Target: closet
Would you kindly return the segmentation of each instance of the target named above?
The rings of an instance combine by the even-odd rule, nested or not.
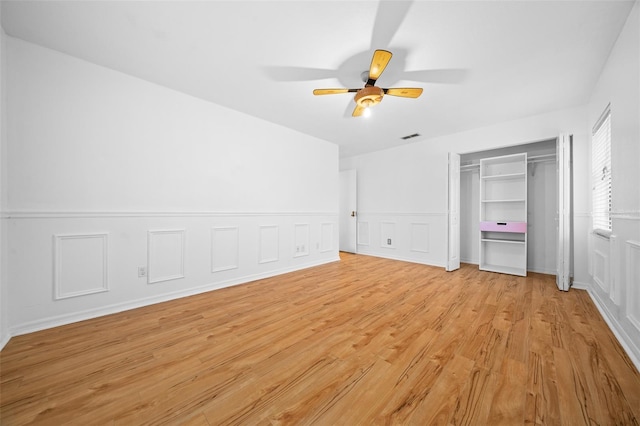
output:
[[[556,275],[557,231],[557,206],[558,182],[556,170],[556,139],[460,155],[460,261],[480,265],[478,269],[524,276],[530,271]]]

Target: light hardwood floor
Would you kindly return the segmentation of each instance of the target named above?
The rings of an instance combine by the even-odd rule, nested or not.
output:
[[[552,276],[531,273],[527,278],[478,271],[477,266],[467,265],[450,274],[439,268],[371,257],[341,254],[341,261],[277,277],[13,338],[0,354],[1,425],[43,424],[48,425],[253,424],[387,424],[570,425],[574,424],[637,425],[640,421],[640,377],[584,291],[558,292]]]

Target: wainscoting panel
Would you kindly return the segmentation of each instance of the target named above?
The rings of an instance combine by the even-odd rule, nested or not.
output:
[[[627,304],[626,308],[627,314],[627,318],[640,334],[640,242],[636,241],[626,241],[626,261],[627,265],[626,278],[626,295]]]
[[[219,272],[239,268],[239,228],[236,226],[230,226],[228,227],[214,227],[211,231],[211,272]]]
[[[69,235],[54,235],[54,251],[53,255],[54,263],[54,299],[58,300],[73,297],[108,291],[108,233],[97,233],[95,234]]]
[[[622,300],[620,279],[621,259],[620,253],[619,240],[616,235],[610,235],[610,251],[609,262],[610,266],[609,277],[609,294],[610,298],[616,305],[620,305]]]
[[[206,211],[106,212],[5,212],[7,237],[12,243],[12,250],[7,253],[7,281],[11,283],[8,298],[8,322],[10,335],[14,336],[191,295],[223,288],[339,260],[338,249],[338,213],[322,212],[211,212]],[[296,243],[304,248],[304,256],[294,257]]]
[[[319,252],[324,253],[333,250],[333,223],[321,223],[320,228],[320,241]]]
[[[370,244],[370,240],[369,223],[365,221],[358,221],[357,228],[357,241],[358,245],[369,246]]]
[[[609,254],[599,250],[594,250],[593,255],[593,279],[604,292],[609,293],[609,277],[608,277],[610,269],[609,264]]]
[[[258,263],[263,264],[263,263],[276,262],[279,260],[279,227],[276,225],[261,225],[259,228],[259,259]]]
[[[294,257],[308,256],[310,248],[310,240],[309,223],[303,224],[294,224]]]
[[[411,243],[410,250],[414,252],[425,253],[429,253],[429,223],[411,223],[410,226]]]
[[[396,222],[380,222],[380,247],[387,248],[395,248],[396,240]]]
[[[175,230],[154,230],[148,232],[148,284],[184,278],[185,276],[184,268],[185,248],[185,229],[177,229]]]
[[[446,258],[446,237],[447,217],[446,213],[396,212],[371,212],[360,210],[358,221],[358,253],[412,262],[444,267]],[[390,238],[392,244],[388,244]]]

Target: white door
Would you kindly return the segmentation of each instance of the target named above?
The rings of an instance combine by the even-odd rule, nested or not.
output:
[[[460,268],[460,155],[456,153],[449,153],[448,174],[448,218],[447,255],[446,271],[453,271]]]
[[[571,177],[571,170],[572,166],[571,159],[571,135],[562,133],[557,140],[556,155],[557,178],[558,186],[557,214],[556,218],[557,224],[557,262],[556,260],[557,271],[556,282],[559,290],[568,291],[570,286],[571,238],[571,190],[572,186]]]
[[[357,209],[357,202],[356,170],[341,171],[339,184],[340,188],[339,213],[339,250],[345,252],[356,253]]]

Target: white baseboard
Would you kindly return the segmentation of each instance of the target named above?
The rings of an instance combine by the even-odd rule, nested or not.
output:
[[[543,274],[548,275],[556,275],[556,271],[554,270],[545,269],[539,268],[528,268],[527,271],[530,272]]]
[[[586,290],[594,304],[612,332],[631,360],[638,371],[640,371],[640,348],[634,342],[632,338],[628,335],[615,316],[611,314],[604,303],[602,303],[597,293],[593,292],[590,285],[583,283],[574,283],[573,288]]]
[[[445,268],[446,266],[445,264],[435,263],[431,263],[411,258],[406,258],[401,256],[397,256],[383,255],[379,253],[367,252],[357,252],[358,255],[362,255],[375,257],[401,261],[420,264],[428,266],[432,266]]]
[[[11,338],[12,337],[11,334],[8,334],[1,336],[0,343],[0,352],[4,348]]]
[[[584,283],[576,281],[573,281],[572,284],[571,288],[588,291],[590,287],[589,284]]]
[[[527,272],[531,272],[549,275],[556,275],[556,271],[554,270],[543,269],[533,268],[529,269],[528,267]],[[479,263],[477,259],[465,259],[461,258],[461,263],[471,264],[474,265],[478,265]]]
[[[0,348],[4,347],[11,337],[30,333],[99,317],[181,298],[242,284],[279,275],[341,260],[338,256],[330,258],[293,267],[280,269],[258,274],[244,276],[225,281],[207,284],[182,291],[167,293],[162,295],[111,305],[104,307],[77,312],[41,319],[11,327],[10,334]]]

